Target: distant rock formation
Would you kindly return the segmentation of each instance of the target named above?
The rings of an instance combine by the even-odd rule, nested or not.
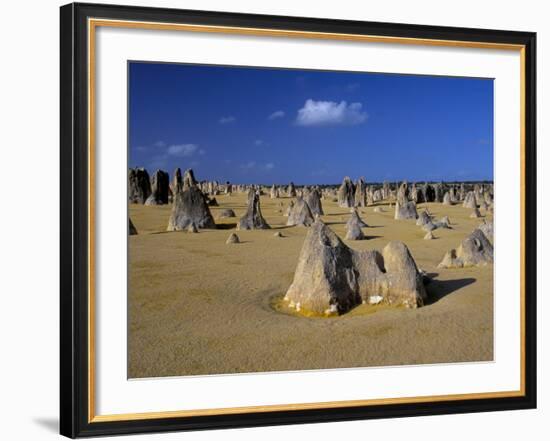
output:
[[[443,268],[459,268],[473,266],[482,266],[493,262],[493,247],[483,232],[479,229],[475,229],[466,239],[465,238],[457,249],[452,249],[446,253],[438,267]]]
[[[469,208],[473,209],[477,208],[476,200],[475,195],[473,191],[471,191],[466,194],[463,204],[464,209],[465,208]]]
[[[279,191],[277,187],[273,184],[270,190],[270,198],[273,199],[279,198]]]
[[[297,198],[290,211],[287,222],[287,226],[305,226],[307,227],[314,223],[314,218],[312,213],[307,203],[301,198]]]
[[[136,235],[138,234],[137,230],[132,222],[130,218],[129,219],[129,235]]]
[[[181,189],[175,193],[173,206],[167,229],[167,231],[180,231],[184,230],[193,222],[197,228],[217,228],[208,206],[206,198],[196,184],[192,170],[190,169],[185,172],[183,182]],[[180,187],[177,183],[175,187]]]
[[[168,203],[169,189],[169,176],[167,172],[161,170],[157,170],[153,175],[151,179],[151,193],[145,202],[145,205],[163,205]]]
[[[446,205],[453,205],[451,198],[451,196],[449,192],[446,192],[444,195],[443,200],[443,204]]]
[[[385,303],[391,305],[401,305],[412,308],[423,305],[426,295],[422,278],[407,247],[402,242],[390,242],[381,253],[377,251],[355,251],[346,246],[330,228],[320,221],[316,221],[306,235],[295,272],[294,279],[286,294],[285,299],[291,307],[320,315],[341,314],[346,312],[361,303]]]
[[[395,206],[395,213],[394,217],[396,220],[411,219],[416,219],[417,217],[416,205],[414,201],[406,202],[402,205],[398,199]]]
[[[354,206],[361,207],[365,207],[367,204],[366,190],[366,186],[365,182],[363,178],[359,178],[356,183],[355,187],[354,202]]]
[[[144,204],[147,199],[151,194],[151,185],[149,175],[145,168],[134,168],[129,170],[128,179],[128,197],[130,203],[139,204]]]
[[[338,190],[337,198],[338,200],[338,206],[346,208],[350,208],[354,207],[355,198],[354,195],[354,186],[350,178],[346,176]]]
[[[309,207],[313,215],[322,215],[324,214],[321,201],[321,192],[316,188],[311,189],[313,190],[308,191],[304,199]]]
[[[241,217],[237,226],[237,229],[241,230],[262,229],[269,229],[270,227],[263,217],[261,212],[260,205],[260,197],[254,189],[250,189],[248,193],[247,200],[248,204],[246,213]]]
[[[296,197],[296,191],[295,186],[293,182],[290,182],[290,183],[287,190],[287,196],[290,197]]]

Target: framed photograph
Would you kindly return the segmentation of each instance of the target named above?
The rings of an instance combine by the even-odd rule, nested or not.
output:
[[[71,3],[61,8],[61,433],[69,437],[252,426],[534,408],[536,404],[536,170],[535,83],[536,38],[535,33]]]

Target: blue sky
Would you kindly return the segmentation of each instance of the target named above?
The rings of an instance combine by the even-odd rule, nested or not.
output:
[[[293,181],[297,184],[338,184],[346,174],[354,180],[363,175],[368,182],[407,180],[412,181],[437,180],[493,180],[493,80],[483,79],[320,71],[130,62],[129,68],[129,165],[145,167],[152,173],[158,168],[171,172],[177,167],[193,168],[198,179],[215,179],[221,182],[283,184]]]

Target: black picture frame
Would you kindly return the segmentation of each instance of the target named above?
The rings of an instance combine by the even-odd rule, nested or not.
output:
[[[536,157],[536,33],[495,30],[305,18],[138,7],[73,3],[61,7],[60,14],[60,254],[60,433],[68,438],[136,433],[228,428],[413,416],[536,408],[536,402]],[[88,386],[89,355],[88,336],[89,323],[88,284],[88,118],[87,21],[89,17],[123,20],[178,23],[330,33],[385,36],[446,41],[477,42],[520,45],[524,47],[525,66],[524,79],[525,190],[524,197],[524,288],[525,292],[524,313],[524,395],[520,396],[377,405],[182,417],[111,421],[90,421]]]

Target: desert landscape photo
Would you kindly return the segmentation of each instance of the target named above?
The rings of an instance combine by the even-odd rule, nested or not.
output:
[[[128,378],[135,378],[351,368],[443,363],[487,362],[493,360],[493,260],[494,256],[493,83],[491,79],[138,62],[129,62],[128,229]]]

